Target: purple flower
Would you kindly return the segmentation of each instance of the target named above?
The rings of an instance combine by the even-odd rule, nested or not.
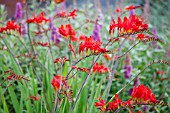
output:
[[[134,81],[134,86],[135,86],[140,84],[139,77],[136,77]]]
[[[43,35],[42,34],[38,34],[38,36],[41,40],[43,37]]]
[[[157,30],[156,26],[154,26],[153,31],[154,36],[157,37]]]
[[[22,23],[22,27],[21,25],[22,29],[22,35],[25,35],[27,33],[26,26],[23,21]]]
[[[124,77],[127,79],[129,79],[132,71],[132,65],[128,66],[124,66],[125,72],[124,73]]]
[[[159,45],[158,46],[156,41],[152,41],[152,47],[154,48],[161,49],[161,47]],[[156,26],[154,26],[153,31],[154,38],[158,38],[157,30]]]
[[[102,26],[98,24],[95,24],[94,27],[92,34],[93,39],[97,41],[100,40],[101,40],[100,33],[100,29],[101,31]]]
[[[54,26],[51,30],[51,40],[56,43],[59,43],[60,41],[61,36],[58,32],[57,28],[55,27]]]
[[[22,17],[22,5],[19,1],[18,3],[17,1],[16,6],[15,19],[18,20],[20,20]]]
[[[133,88],[131,88],[128,92],[129,95],[131,95],[133,91]]]
[[[53,19],[49,19],[51,20],[49,24],[49,28],[51,31],[51,39],[55,44],[56,42],[56,44],[60,42],[61,35],[59,34],[57,28],[53,25],[52,20]]]
[[[129,16],[131,17],[134,13],[134,10],[130,10]]]
[[[98,16],[95,24],[94,25],[93,31],[92,32],[92,36],[94,40],[98,41],[99,40],[100,41],[101,40],[100,31],[102,27],[102,25],[98,24],[98,22],[103,20],[103,15],[101,9],[98,9]]]
[[[147,111],[148,107],[146,104],[143,108],[144,110],[145,113]]]
[[[124,77],[127,79],[129,79],[133,68],[131,62],[129,54],[127,52],[125,60],[125,64],[123,68],[124,69],[125,69],[124,73]]]

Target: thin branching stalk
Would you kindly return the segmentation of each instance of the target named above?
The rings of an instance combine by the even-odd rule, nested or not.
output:
[[[16,63],[19,69],[21,74],[23,74],[23,72],[19,62],[16,58],[15,55],[8,46],[7,41],[4,37],[1,36],[2,39],[4,43],[8,49],[9,53],[11,54],[14,59],[14,60]]]
[[[113,70],[111,73],[111,74],[108,84],[108,89],[105,100],[107,101],[108,95],[109,95],[112,82],[112,81],[114,74],[115,71],[118,65],[119,59],[116,59],[115,65],[114,66],[112,70]],[[126,38],[125,38],[120,45],[118,53],[118,57],[119,56],[122,50],[122,47],[124,43],[126,40]]]
[[[127,54],[128,53],[141,42],[139,40],[139,42],[135,44],[128,50],[122,55],[120,56],[117,57],[120,58]]]
[[[76,98],[74,104],[73,104],[71,112],[72,112],[76,104],[82,90],[88,78],[91,73],[93,67],[98,60],[101,55],[101,53],[96,59],[93,64],[92,64],[90,68],[90,72],[86,75],[85,79],[82,84],[79,90],[77,96],[76,94]]]
[[[41,79],[39,79],[39,81],[41,85],[43,94],[47,105],[48,110],[50,111],[50,107],[46,94],[46,90],[43,85],[43,83]],[[34,48],[32,44],[30,33],[30,30],[29,23],[27,23],[27,32],[30,43],[32,50],[34,54],[35,56],[36,54]],[[28,21],[28,6],[26,2],[26,18]],[[38,75],[36,73],[35,69],[34,72],[38,77]],[[40,63],[38,62],[39,67],[40,67]],[[34,69],[34,68],[33,67],[33,69]],[[41,70],[41,72],[42,72],[42,71]],[[44,77],[44,74],[43,75]]]
[[[84,86],[87,81],[88,78],[91,73],[93,67],[98,60],[100,58],[101,54],[99,54],[96,59],[93,63],[90,68],[90,72],[86,75],[85,79],[82,84],[79,90],[77,96],[76,94],[76,98],[71,110],[71,112],[72,112],[77,102],[81,92]],[[106,47],[110,42],[112,40],[109,40],[107,44],[106,44],[104,48],[106,48]]]
[[[165,64],[166,63],[160,62],[165,60],[158,60],[157,62],[153,61],[151,62],[140,72],[137,75],[134,76],[134,78],[128,82],[123,88],[121,88],[116,94],[118,94],[123,91],[129,84],[132,83],[135,79],[137,77],[141,74],[148,68],[154,64],[162,63]],[[114,96],[109,100],[109,102],[113,101],[114,98],[115,96]],[[166,64],[167,65],[167,64]]]
[[[63,84],[62,83],[62,76],[63,64],[63,60],[60,65],[60,88],[58,92],[61,90],[63,89],[61,89]],[[54,100],[57,102],[53,105],[55,105],[53,112],[55,113],[57,109],[59,98],[60,100],[60,93],[57,93],[57,100]]]
[[[52,60],[53,63],[54,59],[52,48],[50,38],[47,34],[48,33],[45,33],[47,38],[48,38],[49,48]],[[57,69],[55,64],[54,62],[54,67],[57,72],[56,68]]]
[[[52,76],[53,74],[43,65],[42,64],[38,58],[37,56],[37,59],[36,59],[41,66],[42,67]],[[25,43],[23,43],[21,39],[19,37],[17,38],[19,41],[24,47],[28,53],[30,53],[28,48],[26,47]],[[32,59],[31,57],[31,61],[32,63]]]
[[[1,102],[3,94],[4,95],[8,88],[9,87],[11,86],[13,82],[11,84],[11,81],[10,81],[1,95],[0,102]],[[4,79],[4,81],[5,81],[5,80]]]

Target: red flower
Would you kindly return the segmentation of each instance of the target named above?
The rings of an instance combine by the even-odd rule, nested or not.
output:
[[[34,23],[41,24],[44,20],[45,23],[49,21],[50,21],[50,20],[44,17],[44,12],[41,12],[37,17],[35,14],[33,18],[31,18],[27,19],[27,22],[30,23]]]
[[[90,69],[88,68],[82,68],[75,66],[74,66],[71,68],[75,69],[88,73],[90,72]]]
[[[73,52],[75,59],[76,57],[76,53],[73,46],[70,44],[69,43],[70,51]]]
[[[107,54],[104,54],[104,58],[107,60],[112,60],[112,57]]]
[[[104,48],[102,48],[100,47],[101,43],[100,41],[95,41],[92,37],[91,35],[89,38],[86,36],[82,37],[84,38],[84,42],[81,42],[79,48],[78,52],[79,54],[84,52],[85,48],[86,50],[86,54],[88,54],[88,52],[89,48],[91,52],[94,53],[104,53],[108,51]]]
[[[76,11],[78,10],[74,9],[73,11],[69,12],[69,14],[65,14],[67,13],[64,11],[62,11],[56,14],[58,15],[55,16],[64,18],[71,17],[74,19],[75,16],[77,16]]]
[[[61,62],[65,63],[65,62],[70,60],[64,56],[63,58],[56,58],[54,61],[54,63],[59,63],[60,65]]]
[[[61,63],[61,58],[56,58],[54,61],[54,63]]]
[[[87,37],[86,35],[82,34],[81,34],[79,38],[79,40],[85,41]]]
[[[106,111],[106,104],[105,100],[101,99],[100,100],[99,98],[100,102],[95,102],[95,104],[94,105],[99,109],[104,112]]]
[[[93,66],[93,72],[104,73],[105,73],[109,71],[111,70],[109,68],[105,68],[105,66],[103,62],[102,65],[101,64],[100,66],[98,62],[94,64],[96,65]]]
[[[123,21],[119,16],[118,18],[117,25],[114,20],[112,20],[109,31],[110,35],[113,31],[114,33],[114,30],[117,26],[119,35],[131,34],[140,32],[141,31],[148,30],[148,25],[143,23],[143,19],[140,19],[142,18],[135,16],[137,15],[134,15],[130,16],[128,18],[126,17],[123,18]]]
[[[142,113],[142,111],[138,110],[138,113]]]
[[[139,85],[137,89],[135,85],[133,89],[132,95],[131,95],[133,100],[138,103],[139,101],[139,104],[141,100],[142,103],[148,103],[149,102],[156,103],[156,99],[155,96],[149,88],[148,86],[144,86],[143,84],[141,85]]]
[[[73,42],[78,40],[76,36],[76,31],[74,31],[74,30],[71,26],[70,24],[65,25],[67,26],[61,25],[58,29],[60,34],[64,36],[65,38],[69,38],[72,40],[70,41],[74,41]]]
[[[114,30],[116,26],[117,28],[117,24],[116,24],[114,19],[112,19],[112,21],[110,25],[109,34],[113,33],[114,35]]]
[[[141,33],[137,35],[137,39],[141,40],[145,38],[145,35]]]
[[[78,15],[76,13],[77,10],[75,8],[73,11],[69,12],[69,15],[67,15],[73,18]]]
[[[117,109],[117,107],[118,109],[121,104],[122,104],[122,100],[119,99],[118,94],[115,94],[115,98],[113,102],[109,102],[108,105],[109,105],[107,109],[111,111],[109,112],[111,112]]]
[[[127,7],[126,6],[125,11],[129,10],[138,9],[136,8],[140,8],[142,7],[138,5],[134,6],[136,5],[132,5]]]
[[[4,31],[9,32],[7,31],[13,30],[19,32],[21,36],[21,26],[18,25],[13,22],[15,21],[12,21],[8,20],[6,24],[6,27],[0,27],[0,33],[3,33]]]
[[[123,102],[121,106],[123,106],[124,108],[124,106],[128,107],[133,108],[131,100],[133,99],[130,99],[128,100],[124,102]]]
[[[117,8],[116,9],[116,13],[121,13],[121,8],[119,7]]]
[[[57,4],[64,2],[66,0],[55,0],[53,1]]]
[[[58,15],[55,16],[62,17],[66,17],[67,15],[65,11],[62,11],[56,14]]]
[[[166,72],[162,70],[158,71],[156,71],[156,74],[162,74],[160,75],[165,74],[166,74]]]
[[[41,101],[39,100],[43,97],[39,96],[29,96],[28,99],[31,99],[35,101]]]
[[[50,46],[49,45],[49,43],[47,42],[41,43],[43,42],[38,42],[38,44],[44,47]]]
[[[54,76],[52,81],[51,82],[52,85],[55,91],[58,91],[60,88],[60,77],[62,80],[61,81],[64,86],[66,87],[67,86],[67,82],[65,81],[65,77],[57,75],[55,76]]]

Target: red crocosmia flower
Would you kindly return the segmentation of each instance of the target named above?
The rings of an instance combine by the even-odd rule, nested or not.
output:
[[[88,36],[86,36],[83,34],[81,34],[79,38],[79,40],[81,40],[85,41],[87,37]]]
[[[62,83],[65,87],[68,86],[66,80],[65,82],[65,77],[57,75],[55,76],[54,76],[51,82],[52,85],[55,91],[58,91],[60,88],[60,77],[62,80],[61,81]]]
[[[156,74],[162,74],[160,75],[165,74],[166,74],[166,72],[162,70],[158,71],[156,71]]]
[[[109,112],[111,112],[117,109],[117,107],[118,109],[121,104],[122,104],[122,100],[119,99],[118,94],[115,94],[115,98],[113,102],[109,102],[108,105],[109,105],[107,109],[111,111]]]
[[[50,20],[44,17],[44,12],[41,12],[37,17],[35,14],[33,18],[28,18],[27,21],[28,23],[32,23],[41,24],[44,20],[45,23],[50,21]]]
[[[133,108],[131,100],[133,99],[130,99],[126,101],[121,104],[122,107],[126,107],[124,106],[128,107]]]
[[[81,42],[79,48],[78,52],[79,54],[84,52],[84,50],[86,50],[86,54],[88,54],[88,52],[89,48],[91,52],[94,53],[104,53],[108,51],[104,48],[102,48],[100,47],[101,43],[98,39],[98,41],[95,41],[92,37],[91,35],[89,38],[86,36],[85,35],[84,39],[85,37],[84,42]]]
[[[138,110],[138,113],[142,113],[142,111]]]
[[[116,13],[121,13],[121,8],[119,7],[117,8],[116,9]]]
[[[58,15],[55,16],[59,17],[64,18],[72,17],[74,19],[76,15],[77,17],[76,11],[78,10],[74,9],[73,11],[69,12],[69,14],[65,14],[67,13],[64,11],[62,11],[56,14]]]
[[[73,46],[70,44],[69,43],[70,51],[73,52],[75,59],[76,57],[76,53]]]
[[[62,12],[58,12],[56,16],[61,17],[66,17],[67,15],[65,11],[60,11]]]
[[[72,40],[70,41],[74,41],[73,42],[78,40],[76,36],[76,31],[74,31],[74,30],[71,26],[70,24],[65,25],[67,26],[61,25],[58,29],[60,34],[64,36],[65,38],[69,38]]]
[[[111,56],[107,55],[109,54],[104,54],[104,58],[108,60],[112,60]]]
[[[100,100],[99,98],[100,102],[95,102],[95,104],[94,105],[103,112],[107,111],[106,110],[106,104],[105,100],[101,99]]]
[[[41,43],[43,42],[39,42],[37,43],[43,47],[45,47],[49,46],[49,43],[47,42]]]
[[[102,65],[99,65],[98,61],[96,64],[95,62],[95,65],[93,67],[93,72],[104,73],[111,71],[110,70],[109,68],[105,68],[105,64],[103,62]]]
[[[136,8],[140,8],[142,7],[138,5],[134,6],[136,5],[132,5],[127,7],[126,6],[125,11],[129,10],[138,9]]]
[[[145,35],[141,33],[137,35],[137,39],[141,40],[145,38]]]
[[[132,95],[131,95],[133,100],[138,103],[138,102],[141,103],[139,102],[146,103],[150,103],[148,102],[155,103],[156,103],[156,99],[155,96],[149,88],[148,86],[144,86],[143,84],[141,85],[139,85],[137,89],[135,85],[133,89]]]
[[[71,68],[75,69],[88,73],[90,72],[90,69],[88,68],[82,68],[75,66],[74,66]]]
[[[113,33],[114,35],[114,30],[116,26],[117,28],[117,24],[116,24],[114,19],[112,19],[112,21],[110,25],[109,34]]]
[[[53,1],[57,4],[64,2],[66,0],[55,0]]]
[[[74,9],[73,11],[69,12],[69,15],[68,16],[72,17],[74,19],[75,16],[77,16],[76,11],[78,10]]]
[[[54,61],[54,63],[61,63],[61,58],[56,58]]]
[[[29,96],[28,99],[31,99],[35,101],[41,101],[39,100],[43,97],[39,96]]]
[[[3,33],[4,31],[9,32],[7,31],[13,30],[19,32],[21,36],[21,26],[18,25],[13,22],[15,21],[12,21],[8,20],[6,24],[6,27],[0,27],[0,33]]]
[[[65,56],[62,58],[56,58],[54,61],[54,63],[59,63],[60,65],[61,62],[65,63],[65,62],[70,60]]]
[[[118,32],[118,33],[120,36],[123,35],[129,34],[140,33],[138,32],[148,30],[148,24],[144,23],[144,20],[138,16],[134,15],[132,15],[128,17],[125,17],[122,19],[119,17],[118,16],[117,25],[114,20],[112,20],[109,31],[109,33],[112,33],[117,26]]]

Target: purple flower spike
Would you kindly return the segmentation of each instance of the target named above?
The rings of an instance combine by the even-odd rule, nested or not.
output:
[[[98,24],[95,24],[94,27],[92,35],[93,39],[97,41],[100,40],[101,40],[100,33],[100,29],[101,31],[102,26]]]
[[[56,43],[59,43],[60,41],[61,36],[58,32],[56,27],[53,27],[51,30],[51,40]]]
[[[25,35],[27,33],[26,24],[25,25],[23,21],[22,24],[22,35]]]
[[[130,10],[129,16],[131,17],[134,13],[134,10]]]
[[[157,30],[156,26],[154,26],[153,31],[154,36],[157,37]]]
[[[145,112],[146,112],[148,108],[149,107],[145,105],[143,108]]]
[[[125,69],[124,76],[126,79],[129,79],[133,68],[131,62],[129,54],[126,54],[125,63],[124,67],[122,68]]]
[[[18,3],[17,1],[16,6],[15,19],[18,20],[20,20],[22,17],[22,5],[19,1]]]
[[[50,20],[51,20],[49,24],[49,28],[51,31],[51,40],[56,44],[60,42],[61,35],[59,34],[57,28],[53,25],[51,17]]]
[[[139,77],[136,77],[134,82],[134,86],[141,84],[140,83]]]
[[[129,79],[132,71],[132,66],[131,65],[129,66],[125,66],[124,69],[125,69],[124,76],[126,79]]]
[[[131,88],[128,92],[129,95],[131,95],[133,91],[133,88]]]

